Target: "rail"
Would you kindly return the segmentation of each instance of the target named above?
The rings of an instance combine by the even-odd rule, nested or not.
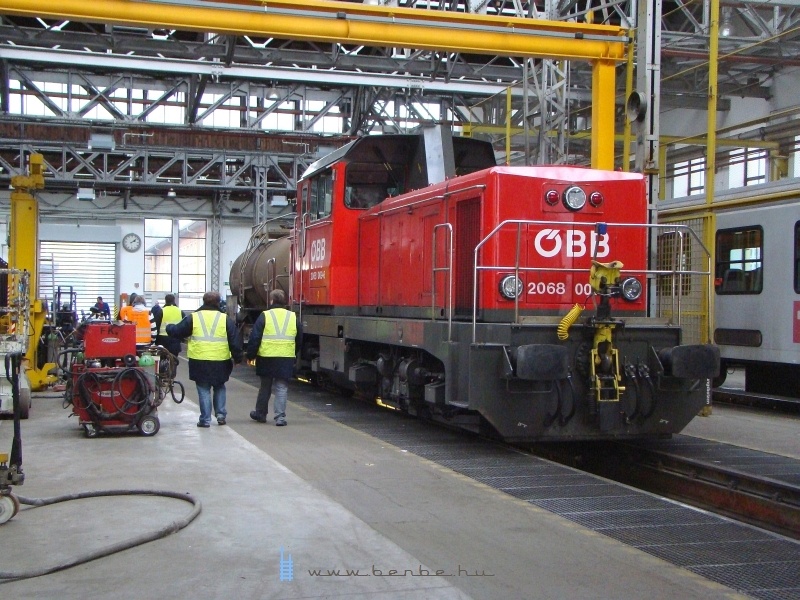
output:
[[[477,335],[478,295],[478,274],[485,271],[504,272],[513,271],[518,280],[520,272],[586,273],[588,279],[587,270],[575,268],[533,267],[520,266],[520,261],[523,226],[543,226],[567,230],[582,229],[590,232],[599,230],[599,226],[603,226],[608,230],[641,228],[650,232],[674,233],[679,238],[678,256],[683,258],[685,249],[684,244],[687,233],[704,252],[706,259],[706,270],[684,269],[684,260],[673,261],[671,269],[622,269],[623,273],[643,275],[648,278],[663,276],[670,276],[673,283],[671,287],[673,308],[673,314],[677,314],[677,325],[681,325],[681,301],[683,277],[696,275],[706,277],[706,289],[710,291],[705,296],[707,315],[710,310],[710,292],[712,285],[711,254],[694,231],[686,225],[672,224],[664,224],[572,222],[529,220],[505,220],[500,223],[477,244],[474,251],[473,270],[473,290],[472,343],[476,343]],[[502,230],[516,225],[517,233],[515,253],[515,263],[511,265],[479,265],[479,257],[482,248]],[[517,294],[514,301],[514,323],[519,322],[519,299],[521,294]],[[710,323],[707,334],[711,340]],[[675,300],[676,288],[679,298]],[[679,283],[674,285],[676,277]]]

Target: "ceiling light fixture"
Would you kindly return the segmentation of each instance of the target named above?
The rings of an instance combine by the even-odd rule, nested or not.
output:
[[[729,7],[722,7],[722,18],[720,26],[719,33],[720,37],[728,37],[732,35],[733,29],[731,21],[732,15],[732,9]]]

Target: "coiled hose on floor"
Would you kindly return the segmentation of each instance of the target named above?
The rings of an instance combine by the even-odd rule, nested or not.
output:
[[[188,493],[154,490],[104,490],[106,491],[83,492],[47,498],[37,499],[17,496],[21,504],[37,507],[42,507],[66,501],[107,496],[123,496],[142,495],[168,497],[185,501],[193,505],[192,511],[182,518],[178,519],[155,531],[141,534],[133,538],[116,543],[104,548],[86,553],[66,562],[50,567],[15,573],[0,572],[0,584],[36,577],[60,571],[82,564],[165,537],[184,528],[196,518],[201,512],[201,502]]]

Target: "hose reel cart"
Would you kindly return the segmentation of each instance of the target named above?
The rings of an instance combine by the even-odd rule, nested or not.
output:
[[[136,346],[136,328],[133,323],[88,322],[82,330],[83,351],[76,354],[71,364],[64,403],[65,407],[71,404],[87,437],[94,437],[101,432],[117,433],[136,430],[144,436],[156,435],[160,427],[157,410],[164,396],[159,393],[158,379],[159,359],[145,350],[138,357]]]

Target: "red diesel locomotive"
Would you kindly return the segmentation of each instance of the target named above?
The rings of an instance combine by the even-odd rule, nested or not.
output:
[[[708,380],[719,373],[719,353],[715,345],[681,345],[681,329],[673,322],[648,316],[648,291],[655,277],[689,277],[691,273],[648,271],[648,239],[656,226],[648,224],[643,175],[564,166],[517,167],[497,166],[490,144],[467,138],[451,138],[434,128],[421,135],[364,136],[312,164],[298,183],[297,214],[291,235],[279,241],[253,241],[247,253],[235,263],[231,277],[232,291],[240,297],[239,321],[252,321],[264,307],[262,300],[275,285],[285,288],[304,325],[305,337],[297,367],[319,383],[358,392],[400,410],[515,442],[649,437],[678,433],[707,403]],[[265,277],[253,276],[252,264],[268,264]],[[682,287],[658,285],[660,291]]]

